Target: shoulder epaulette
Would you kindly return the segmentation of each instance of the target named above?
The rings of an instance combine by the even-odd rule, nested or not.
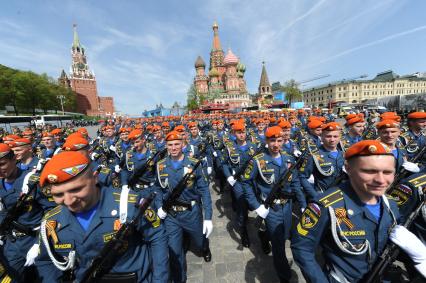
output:
[[[107,167],[103,167],[100,171],[100,173],[108,175],[106,174],[109,174],[111,171],[111,169]]]
[[[197,159],[193,157],[189,156],[188,158],[191,162],[195,163],[198,162],[198,159]]]
[[[48,219],[61,212],[62,206],[63,205],[59,205],[55,207],[49,211],[44,214],[43,219],[47,220]]]
[[[409,184],[414,186],[417,187],[421,187],[425,185],[426,185],[426,174],[423,174],[419,176],[408,181]]]
[[[328,207],[342,200],[343,200],[343,192],[339,189],[335,189],[337,190],[334,190],[330,193],[320,199],[319,201],[324,207]]]
[[[138,195],[137,194],[133,194],[129,193],[128,196],[128,202],[131,203],[136,203],[138,198]],[[120,202],[120,199],[121,193],[115,192],[113,193],[114,201],[119,202]]]
[[[255,156],[252,158],[256,159],[256,160],[264,157],[264,153],[260,153]]]

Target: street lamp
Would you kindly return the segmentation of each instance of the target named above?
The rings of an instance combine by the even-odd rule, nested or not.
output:
[[[58,99],[60,100],[62,111],[62,115],[65,115],[64,110],[64,104],[63,106],[65,97],[64,95],[58,95],[57,98]]]

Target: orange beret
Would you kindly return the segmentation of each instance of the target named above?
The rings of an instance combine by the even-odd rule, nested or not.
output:
[[[169,122],[163,122],[161,126],[164,127],[170,127],[170,126]]]
[[[345,158],[348,159],[355,156],[359,156],[380,155],[393,155],[391,150],[389,147],[377,140],[364,140],[354,144],[350,147],[348,149],[345,154]]]
[[[237,121],[239,122],[235,122],[232,126],[232,128],[231,126],[232,130],[237,131],[243,131],[245,130],[245,126],[244,123]]]
[[[181,140],[183,139],[182,135],[179,132],[175,131],[171,131],[171,132],[167,134],[166,139],[166,141]]]
[[[107,130],[110,129],[115,130],[115,127],[112,125],[109,125],[105,126],[106,131]]]
[[[321,126],[323,131],[334,131],[341,130],[342,128],[340,124],[336,122],[330,122]]]
[[[312,121],[308,123],[308,127],[311,129],[315,129],[321,127],[322,127],[323,123],[320,121],[316,119],[313,119]]]
[[[407,116],[408,119],[426,119],[426,112],[411,112],[413,113],[409,113]]]
[[[33,134],[33,132],[29,130],[26,130],[22,132],[22,135],[25,136],[32,136]]]
[[[386,112],[380,115],[381,120],[393,120],[398,122],[401,121],[401,117],[396,114],[398,113],[394,112]]]
[[[7,135],[3,137],[3,141],[13,141],[17,139],[22,138],[20,136],[11,134],[12,135]]]
[[[19,138],[21,139],[17,139],[10,143],[9,146],[12,148],[21,146],[30,145],[31,145],[31,143],[30,139],[26,138]]]
[[[76,176],[82,172],[87,168],[90,163],[90,161],[86,156],[79,152],[75,151],[63,151],[53,156],[46,164],[40,176],[40,186],[43,187],[47,183],[54,184],[66,182]]]
[[[43,132],[42,134],[42,138],[47,137],[53,137],[53,134],[50,132]]]
[[[377,129],[388,128],[399,128],[400,126],[400,125],[397,121],[393,120],[383,120],[375,125]]]
[[[173,130],[173,131],[177,131],[177,132],[181,133],[185,131],[185,127],[183,125],[180,125],[176,126]]]
[[[85,138],[75,135],[71,137],[68,137],[62,147],[63,150],[68,151],[77,151],[86,147],[90,144],[89,143]]]
[[[265,134],[266,138],[274,138],[281,137],[283,136],[283,132],[281,127],[277,126],[274,126],[267,128]]]
[[[352,115],[354,114],[352,114],[348,115],[345,119],[346,119],[346,125],[349,126],[355,124],[355,123],[364,122],[364,120],[363,115],[356,115],[349,119],[348,120],[348,116]]]
[[[272,123],[276,123],[276,119],[274,117],[270,117],[272,118],[269,118],[269,122]]]
[[[188,128],[190,128],[197,127],[197,123],[195,122],[189,122],[188,124]]]
[[[130,139],[128,140],[135,140],[141,138],[143,133],[141,129],[134,129],[136,130],[132,130],[129,134],[128,138]]]
[[[158,125],[154,125],[152,128],[152,130],[153,132],[161,130],[161,127]]]
[[[2,143],[0,143],[0,159],[6,156],[11,150],[10,146],[6,144]]]
[[[52,135],[58,135],[62,133],[62,130],[60,128],[55,128],[57,129],[53,129],[51,132]]]
[[[345,119],[347,120],[347,121],[352,119],[358,117],[358,115],[353,113],[346,115]]]
[[[285,121],[282,121],[277,125],[283,129],[287,129],[291,128],[291,126],[290,122],[283,120]]]
[[[88,132],[86,128],[81,128],[77,129],[77,131],[78,132],[84,135],[88,135]]]

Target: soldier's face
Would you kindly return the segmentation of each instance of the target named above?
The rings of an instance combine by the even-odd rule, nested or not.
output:
[[[284,128],[283,131],[283,136],[284,140],[289,140],[291,135],[291,130],[288,128]]]
[[[238,141],[242,142],[246,140],[246,132],[243,130],[237,130],[239,131],[235,131],[234,133]]]
[[[400,134],[400,129],[398,128],[383,128],[385,129],[380,129],[378,133],[379,133],[380,140],[384,143],[388,145],[393,146],[395,145]]]
[[[124,141],[128,141],[129,140],[128,135],[128,133],[126,132],[120,134],[120,139]]]
[[[31,154],[31,146],[29,145],[24,145],[26,146],[21,146],[12,148],[13,151],[15,155],[17,160],[19,161],[27,157]]]
[[[51,194],[53,199],[55,203],[65,205],[71,212],[76,213],[82,212],[86,211],[94,206],[98,201],[100,197],[100,190],[96,186],[96,177],[94,177],[90,168],[87,168],[85,172],[64,183],[51,185]]]
[[[318,128],[312,129],[310,129],[311,133],[316,136],[320,136],[322,132],[322,130],[319,126]]]
[[[46,137],[42,138],[42,143],[47,147],[52,147],[53,145],[53,138],[51,137]]]
[[[352,133],[355,135],[361,136],[363,134],[365,127],[365,123],[363,122],[359,122],[361,123],[356,123],[351,126],[350,131]]]
[[[409,120],[408,123],[410,127],[417,131],[422,131],[426,129],[426,119],[412,119],[414,120]]]
[[[193,127],[191,128],[190,129],[191,135],[195,137],[196,136],[198,135],[198,131],[199,132],[197,127]]]
[[[266,142],[268,146],[268,150],[273,154],[277,154],[281,151],[284,141],[285,140],[281,137],[277,137],[279,138],[272,137],[274,138],[268,138],[267,137]]]
[[[144,139],[140,138],[139,138],[134,141],[134,145],[137,151],[139,151],[143,149],[144,145]]]
[[[0,161],[0,178],[7,178],[11,176],[16,169],[16,158],[14,157],[10,159],[8,158],[1,158]]]
[[[330,148],[335,149],[337,146],[340,140],[340,131],[322,131],[321,138],[321,140],[326,148]]]
[[[263,131],[265,128],[265,124],[264,123],[260,123],[257,125],[257,129],[260,131]]]
[[[366,202],[380,196],[384,195],[386,191],[394,179],[395,171],[395,160],[394,156],[388,155],[372,155],[370,156],[365,156],[355,157],[349,160],[345,164],[346,168],[352,187],[363,202]]]
[[[107,129],[105,132],[105,133],[107,137],[112,137],[114,134],[114,130],[112,129]]]
[[[167,141],[167,147],[168,153],[169,153],[171,157],[179,157],[182,153],[183,144],[182,140],[175,140],[171,141]]]

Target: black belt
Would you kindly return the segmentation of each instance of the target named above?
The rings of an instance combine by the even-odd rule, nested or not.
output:
[[[110,274],[106,274],[97,282],[102,283],[136,283],[137,281],[137,277],[136,273],[108,273]]]

